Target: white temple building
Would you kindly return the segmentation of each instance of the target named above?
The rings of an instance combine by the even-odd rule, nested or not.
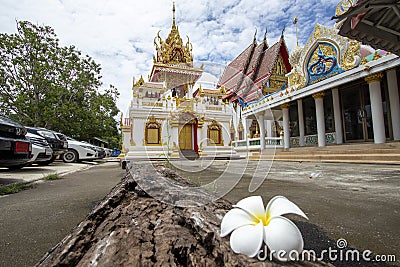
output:
[[[133,81],[132,90],[132,99],[130,104],[128,116],[122,120],[123,148],[127,160],[148,158],[152,159],[167,158],[230,157],[235,153],[232,149],[231,144],[230,131],[232,115],[232,108],[222,100],[226,93],[224,88],[216,89],[218,79],[210,74],[203,71],[203,67],[197,68],[193,65],[192,45],[188,39],[185,45],[180,36],[178,28],[175,22],[175,7],[174,5],[172,27],[166,40],[162,39],[159,32],[154,40],[156,54],[153,59],[153,66],[147,82],[142,77],[137,81]]]

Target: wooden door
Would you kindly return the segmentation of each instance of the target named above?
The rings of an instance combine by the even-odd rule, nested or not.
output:
[[[179,135],[179,149],[182,150],[192,150],[192,125],[190,124],[185,124],[184,126],[180,128]]]

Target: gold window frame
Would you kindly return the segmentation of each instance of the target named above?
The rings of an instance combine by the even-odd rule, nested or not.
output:
[[[145,126],[145,145],[148,146],[160,146],[162,145],[161,140],[161,124],[156,121],[154,117],[155,116],[152,116]]]
[[[217,123],[219,122],[213,121],[212,122],[208,127],[207,133],[208,137],[208,145],[212,145],[213,143],[218,146],[223,146],[224,142],[222,138],[222,128],[220,124]],[[213,140],[215,139],[211,138],[215,136],[215,132],[216,132],[218,140]]]

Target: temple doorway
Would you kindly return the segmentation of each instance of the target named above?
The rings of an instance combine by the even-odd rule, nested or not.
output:
[[[182,150],[193,150],[193,149],[192,142],[193,144],[192,137],[192,132],[193,125],[189,123],[185,124],[179,129],[179,149]]]
[[[368,88],[368,84],[359,84],[351,88],[347,88],[341,92],[342,99],[343,115],[343,119],[345,135],[345,141],[349,142],[366,141],[373,141],[374,136],[373,135],[372,114],[371,109],[370,97]]]

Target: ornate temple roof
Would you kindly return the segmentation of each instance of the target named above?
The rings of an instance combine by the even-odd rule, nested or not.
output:
[[[255,40],[248,47],[225,68],[224,72],[219,81],[218,87],[224,86],[228,94],[226,98],[233,102],[237,101],[238,97],[242,98],[246,103],[257,99],[263,95],[262,91],[265,84],[269,79],[271,75],[279,54],[281,54],[288,73],[291,69],[291,66],[289,62],[289,54],[282,34],[279,41],[269,48],[267,43],[266,36],[264,36],[264,41],[258,45]]]
[[[154,40],[154,44],[156,49],[156,54],[153,58],[154,63],[171,64],[177,64],[182,63],[188,66],[192,67],[193,65],[192,45],[190,42],[189,37],[187,37],[187,41],[185,45],[184,45],[177,26],[175,20],[175,4],[173,4],[173,17],[171,30],[166,40],[164,42],[160,36],[160,30]]]
[[[170,32],[165,40],[162,39],[159,31],[154,40],[156,54],[153,58],[154,64],[149,79],[150,82],[165,82],[168,90],[177,87],[181,87],[187,84],[193,84],[198,80],[202,73],[202,68],[195,68],[193,65],[193,56],[192,51],[193,47],[188,36],[186,44],[184,44],[180,35],[178,27],[175,20],[175,4],[173,4],[173,9],[172,24]]]

